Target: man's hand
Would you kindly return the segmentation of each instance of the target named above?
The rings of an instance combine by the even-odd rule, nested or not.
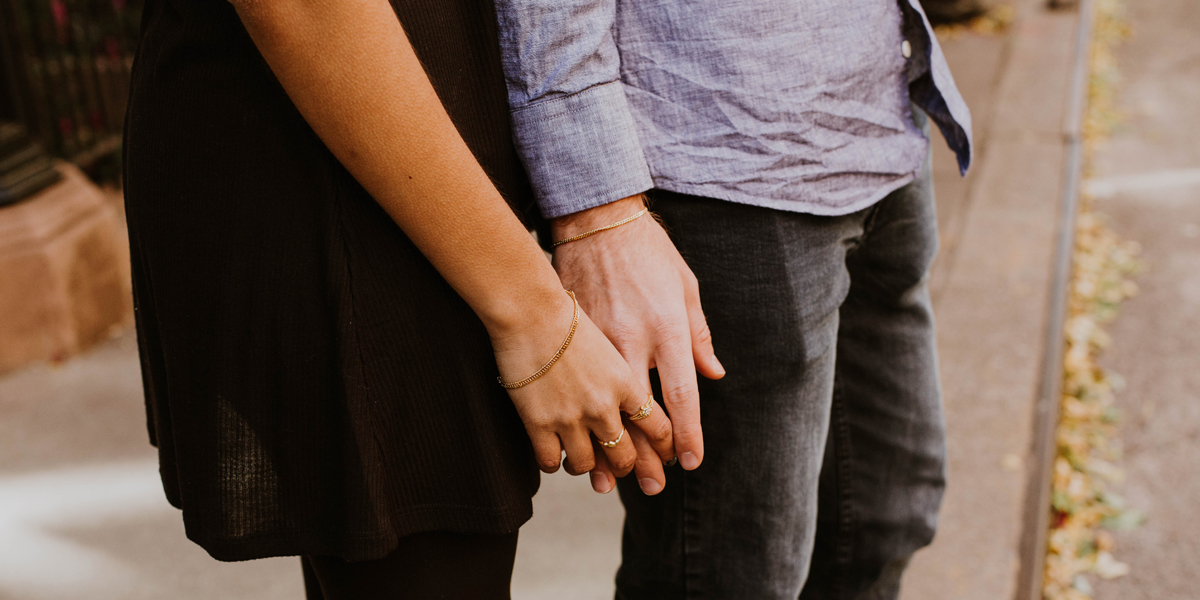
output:
[[[709,330],[701,309],[697,280],[659,223],[648,214],[619,227],[555,248],[553,263],[565,288],[573,290],[591,319],[609,339],[649,389],[649,370],[657,367],[666,407],[670,412],[676,452],[680,463],[688,471],[697,468],[704,457],[696,373],[718,380],[726,373],[714,354]],[[626,218],[645,208],[643,197],[639,195],[553,220],[551,229],[554,240],[565,239]],[[665,482],[661,465],[637,428],[630,430],[639,451],[637,472],[643,491],[656,494]]]

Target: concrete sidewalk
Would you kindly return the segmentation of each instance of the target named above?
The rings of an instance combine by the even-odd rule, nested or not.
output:
[[[1012,596],[1029,439],[1041,348],[1063,156],[1062,125],[1075,14],[1046,12],[1039,0],[1019,0],[1017,22],[1009,33],[992,37],[964,34],[943,44],[948,58],[975,117],[977,160],[970,176],[960,180],[942,140],[935,135],[935,171],[943,245],[933,279],[950,435],[950,485],[937,542],[916,559],[906,579],[905,599],[974,598],[1006,600]],[[178,513],[161,498],[153,452],[146,442],[135,342],[128,334],[58,368],[34,366],[0,379],[0,540],[0,599],[141,598],[299,599],[303,597],[297,560],[276,559],[237,564],[217,563],[184,538]],[[535,501],[535,517],[522,531],[513,589],[515,599],[611,599],[612,577],[617,564],[622,513],[617,497],[593,495],[585,477],[547,476]],[[38,508],[64,494],[76,499],[51,511]]]
[[[940,260],[934,288],[948,432],[948,485],[936,541],[916,556],[905,577],[902,598],[912,600],[971,598],[1005,600],[1017,597],[1026,497],[1037,492],[1032,480],[1039,461],[1033,454],[1035,408],[1043,361],[1061,199],[1065,183],[1068,98],[1079,22],[1077,10],[1050,11],[1042,0],[1019,1],[1015,23],[1003,43],[1003,57],[990,88],[972,87],[967,94],[978,98],[972,107],[986,107],[975,127],[985,138],[962,204],[946,235],[950,250]],[[973,69],[951,48],[947,51],[956,75]]]
[[[1200,261],[1200,99],[1200,5],[1194,0],[1144,0],[1126,3],[1133,36],[1116,51],[1122,77],[1117,100],[1126,120],[1096,154],[1093,179],[1088,187],[1097,192],[1096,210],[1111,217],[1114,231],[1143,245],[1144,272],[1135,277],[1142,293],[1124,303],[1121,316],[1108,328],[1114,343],[1101,362],[1125,379],[1126,388],[1116,395],[1123,416],[1120,429],[1127,481],[1115,487],[1130,507],[1144,512],[1149,519],[1141,528],[1117,533],[1115,555],[1131,567],[1130,574],[1122,579],[1095,582],[1097,600],[1180,600],[1197,598],[1196,568],[1200,563],[1200,439]]]

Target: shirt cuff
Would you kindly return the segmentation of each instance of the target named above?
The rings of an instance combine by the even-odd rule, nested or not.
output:
[[[654,187],[621,82],[615,81],[592,87],[571,95],[558,97],[515,109],[512,113],[515,142],[534,189],[543,217],[553,218],[585,210],[643,192]]]

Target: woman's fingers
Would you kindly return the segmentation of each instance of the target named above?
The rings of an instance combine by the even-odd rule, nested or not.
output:
[[[556,472],[559,468],[562,457],[562,446],[558,436],[551,432],[547,431],[535,432],[527,429],[532,443],[537,464],[542,471],[549,474]]]
[[[624,428],[628,426],[643,432],[649,454],[660,463],[674,459],[672,424],[661,407],[646,395],[648,375],[645,363],[651,353],[643,351],[643,368],[634,372],[615,347],[584,315],[580,314],[579,327],[571,347],[551,369],[544,372],[547,377],[513,389],[509,393],[529,431],[540,468],[547,473],[556,472],[560,462],[568,473],[575,475],[595,471],[592,478],[596,491],[609,491],[613,485],[612,481],[633,471],[638,459],[638,452]],[[622,412],[639,417],[634,428],[634,421],[623,421]],[[505,352],[497,351],[498,362],[506,358]],[[566,461],[559,461],[565,449]]]
[[[615,406],[612,414],[607,416],[601,422],[592,424],[592,431],[616,477],[623,477],[633,470],[636,459],[636,451],[624,427],[618,411]]]
[[[659,460],[659,456],[643,432],[635,427],[630,429],[628,434],[635,447],[637,454],[635,473],[641,490],[648,495],[656,495],[664,489],[666,481],[663,465]]]
[[[655,454],[660,458],[660,462],[666,462],[676,457],[671,421],[658,403],[654,401],[653,396],[647,394],[639,401],[627,400],[622,409],[630,418],[630,423],[643,433],[647,442]],[[645,418],[631,419],[640,414],[645,414]],[[649,413],[642,411],[649,403]]]
[[[586,429],[581,427],[566,431],[560,432],[559,436],[566,451],[566,458],[563,465],[565,470],[570,474],[575,476],[587,473],[594,469],[596,464],[591,439]]]

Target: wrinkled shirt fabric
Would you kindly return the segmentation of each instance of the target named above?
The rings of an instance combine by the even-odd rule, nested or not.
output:
[[[495,0],[516,146],[533,184],[542,214],[552,219],[656,188],[759,206],[822,215],[848,214],[866,207],[913,180],[928,152],[928,140],[912,121],[912,105],[920,107],[940,129],[965,173],[971,158],[971,119],[918,0]]]

